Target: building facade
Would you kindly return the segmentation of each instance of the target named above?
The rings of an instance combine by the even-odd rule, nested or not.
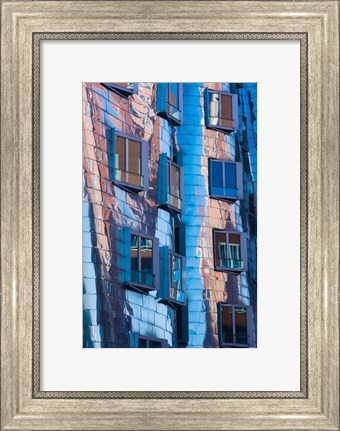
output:
[[[83,347],[155,348],[164,347],[214,348],[256,347],[257,308],[256,241],[257,127],[257,86],[251,83],[83,83]]]

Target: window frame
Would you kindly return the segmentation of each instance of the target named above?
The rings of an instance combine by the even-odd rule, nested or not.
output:
[[[117,266],[119,275],[117,280],[128,290],[132,290],[143,294],[147,294],[151,291],[159,291],[159,242],[158,238],[139,232],[129,227],[126,227],[118,231],[118,236],[115,240],[121,243],[121,250],[118,257]],[[152,240],[152,285],[148,285],[134,281],[132,281],[131,272],[131,235],[150,240]],[[139,255],[137,259],[140,259]]]
[[[124,87],[120,86],[115,83],[107,82],[101,82],[101,86],[102,85],[109,90],[113,91],[114,92],[120,96],[125,98],[127,99],[130,95],[134,94],[138,94],[138,83],[133,82],[133,89],[131,90]]]
[[[257,201],[256,182],[253,180],[248,178],[247,181],[247,193],[248,213],[256,217],[257,211]],[[250,199],[249,188],[248,183],[252,183],[253,187],[253,199],[254,201],[253,208],[250,203]]]
[[[168,340],[160,338],[142,335],[137,332],[130,332],[130,337],[129,335],[130,341],[130,348],[150,348],[149,346],[145,347],[139,347],[139,340],[141,339],[147,341],[147,344],[150,344],[150,341],[158,342],[162,343],[160,348],[169,348]]]
[[[112,168],[113,174],[111,180],[114,184],[126,191],[137,194],[148,189],[148,165],[149,147],[149,143],[137,137],[132,136],[121,132],[116,130],[116,128],[111,128],[111,147],[110,152],[113,157],[113,162],[108,164],[111,170]],[[116,138],[118,137],[123,138],[125,142],[124,141],[125,155],[125,164],[124,162],[125,173],[137,175],[130,171],[126,170],[129,162],[128,157],[129,154],[128,149],[128,144],[129,140],[131,140],[140,143],[140,168],[141,172],[140,177],[141,177],[142,185],[140,186],[123,181],[116,178],[116,172],[119,170],[116,166]]]
[[[238,114],[238,95],[236,94],[225,91],[214,90],[206,87],[204,91],[204,96],[205,118],[205,127],[209,129],[216,130],[227,134],[231,134],[232,132],[237,131],[239,127]],[[223,111],[222,110],[222,100],[221,96],[223,95],[232,97],[232,108],[231,106],[233,127],[215,125],[210,123],[210,117],[211,119],[210,110],[210,99],[209,95],[212,93],[217,93],[219,96],[219,112]],[[220,119],[220,117],[217,118]]]
[[[165,209],[175,216],[183,212],[184,202],[184,179],[183,166],[171,160],[167,155],[167,153],[161,153],[160,156],[158,166],[158,182],[163,181],[163,184],[158,183],[158,190],[157,203],[160,208]],[[172,181],[172,171],[171,166],[174,166],[179,169],[179,197],[168,191],[168,186],[171,187]],[[169,202],[169,194],[177,198],[181,204],[180,208],[176,207]],[[163,164],[166,157],[166,161],[165,172],[159,171],[164,168]],[[164,193],[167,196],[163,196]],[[168,177],[169,179],[169,185],[168,182]]]
[[[168,120],[172,126],[180,126],[183,122],[183,84],[175,82],[168,82],[166,83],[157,83],[157,92],[156,107],[157,115]],[[178,119],[172,116],[169,111],[169,105],[174,106],[170,102],[170,84],[178,84],[178,98],[179,106],[174,108],[178,110],[180,114],[180,118]],[[160,95],[159,92],[164,92],[165,90],[165,94]],[[164,106],[162,103],[163,99],[165,104]]]
[[[211,198],[228,201],[229,202],[235,202],[243,199],[243,171],[242,162],[232,161],[233,160],[223,159],[209,158],[208,163],[209,188],[209,197]],[[223,166],[222,171],[223,181],[223,185],[222,189],[227,189],[226,185],[225,176],[225,167],[224,169],[225,164],[234,164],[236,167],[236,184],[237,196],[230,196],[218,194],[214,193],[212,184],[213,180],[213,163],[222,163]]]
[[[240,132],[242,137],[241,141],[241,145],[248,153],[249,151],[249,121],[248,117],[244,114],[242,114],[242,123],[245,122],[245,126],[246,130],[245,131],[246,135],[246,139],[244,139],[243,133],[243,129],[241,128]]]
[[[220,347],[248,348],[255,347],[254,332],[254,326],[253,317],[254,319],[253,307],[249,305],[237,304],[223,303],[221,302],[217,304],[218,308],[218,331],[219,341]],[[247,343],[236,343],[236,335],[235,312],[235,308],[246,308],[247,336]],[[232,322],[233,330],[232,334],[233,338],[233,343],[223,341],[222,320],[222,307],[232,307]]]
[[[247,256],[247,236],[246,232],[234,231],[213,228],[213,247],[214,263],[214,267],[215,271],[224,272],[241,273],[247,271],[248,267]],[[217,265],[217,257],[215,252],[216,248],[216,233],[222,233],[226,234],[227,256],[226,260],[230,260],[229,239],[229,234],[236,235],[240,235],[240,260],[242,263],[242,268],[225,268]]]

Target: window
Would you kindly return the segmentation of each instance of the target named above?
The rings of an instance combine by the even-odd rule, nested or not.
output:
[[[249,151],[249,141],[248,134],[249,136],[248,125],[248,120],[246,116],[242,115],[241,137],[242,147]]]
[[[176,308],[176,329],[177,347],[179,348],[183,348],[187,347],[189,339],[189,334],[188,311],[188,307],[185,305],[177,305]]]
[[[251,306],[243,306],[219,303],[218,306],[219,334],[219,338],[221,347],[254,347],[253,311]]]
[[[248,180],[248,205],[249,213],[256,215],[256,196],[255,183],[252,181]]]
[[[135,232],[131,232],[131,228],[124,228],[118,232],[116,240],[118,257],[117,261],[118,279],[124,286],[125,288],[136,291],[140,293],[147,293],[152,290],[157,290],[159,285],[159,244],[158,239],[143,235]]]
[[[211,197],[233,202],[243,198],[243,186],[242,163],[233,161],[214,159],[209,159],[209,192]]]
[[[167,340],[163,339],[145,336],[143,336],[133,332],[134,333],[130,333],[130,347],[137,348],[164,348],[169,347]]]
[[[177,125],[181,124],[182,120],[182,84],[178,83],[157,83],[157,101],[156,105],[157,113],[160,117],[165,118],[173,125]]]
[[[247,247],[246,234],[243,232],[233,232],[218,230],[214,229],[213,233],[214,237],[214,249],[215,269],[219,271],[241,272],[247,270]]]
[[[183,187],[183,168],[176,163],[167,158],[167,154],[165,153],[160,154],[158,169],[158,191],[157,202],[159,206],[166,209],[175,214],[182,212],[183,206],[183,196],[184,192]]]
[[[163,246],[160,250],[161,270],[161,274],[160,274],[162,282],[157,296],[160,298],[160,302],[166,303],[172,306],[179,304],[181,305],[186,303],[186,280],[185,276],[186,272],[185,247],[185,224],[174,224],[173,246],[171,249],[167,246]]]
[[[113,170],[111,177],[115,184],[130,191],[137,193],[148,188],[148,143],[137,138],[124,135],[119,133],[112,129],[111,140],[112,138],[112,155],[109,154],[109,164]]]
[[[121,96],[126,98],[130,95],[136,93],[138,93],[138,83],[133,83],[129,82],[123,83],[109,83],[105,82],[107,83],[100,83],[110,90],[113,91]]]
[[[217,91],[206,88],[205,91],[205,121],[206,127],[224,132],[229,133],[238,129],[238,96],[235,94],[230,94],[226,92]]]

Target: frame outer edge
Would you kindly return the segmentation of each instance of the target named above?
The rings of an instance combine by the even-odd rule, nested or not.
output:
[[[2,429],[23,428],[56,429],[60,426],[75,429],[96,429],[95,414],[91,420],[85,410],[80,421],[80,414],[67,412],[56,414],[60,408],[67,407],[64,400],[28,400],[30,387],[23,373],[27,372],[31,358],[30,340],[25,340],[25,332],[18,324],[31,322],[29,315],[31,300],[24,285],[32,282],[27,276],[29,268],[24,252],[31,253],[30,241],[31,227],[18,210],[28,205],[23,214],[30,213],[32,198],[31,179],[29,175],[31,158],[25,154],[30,148],[30,139],[27,133],[28,122],[25,118],[25,110],[29,109],[30,91],[25,95],[26,88],[22,77],[30,79],[25,66],[31,61],[29,52],[19,62],[19,53],[26,42],[23,34],[18,33],[18,18],[15,13],[16,5],[13,1],[2,6],[2,78],[1,87],[3,108],[1,112],[2,137],[1,150],[1,237],[1,285],[2,293],[1,308],[2,314],[1,351],[1,399]],[[339,30],[337,18],[330,15],[338,10],[338,2],[333,1],[323,22],[323,40],[326,45],[320,79],[323,83],[322,102],[327,114],[319,121],[320,128],[327,129],[326,147],[322,152],[322,204],[329,224],[318,218],[325,246],[322,258],[323,300],[321,312],[325,313],[320,320],[323,324],[319,339],[323,344],[322,362],[323,368],[315,378],[323,380],[321,404],[323,414],[307,415],[306,420],[299,425],[293,417],[288,417],[283,430],[292,427],[299,429],[338,429],[338,380],[331,377],[338,376],[338,342],[333,342],[333,335],[338,333],[336,306],[338,302],[338,266],[339,248],[334,243],[334,235],[337,239],[339,231],[335,214],[339,216],[338,193],[338,183],[334,181],[334,175],[339,174],[337,141],[339,128],[338,85],[338,45],[335,41]],[[121,409],[121,415],[109,415],[97,419],[105,429],[127,429],[134,424],[138,430],[143,425],[147,429],[159,429],[161,418],[157,413],[146,419],[143,414],[131,414],[129,425],[125,420],[126,415]],[[256,425],[261,429],[277,429],[281,422],[264,413],[256,416],[254,412],[249,414],[249,420],[244,420],[244,430]],[[177,419],[168,415],[164,423],[167,430],[175,423],[178,429],[202,429],[202,425],[189,414],[182,424],[183,414],[179,413]],[[329,83],[333,83],[337,99],[322,79],[330,73]],[[33,403],[45,410],[32,415]],[[196,406],[207,404],[208,400],[197,401]],[[18,179],[17,173],[21,168],[25,174]],[[23,106],[18,100],[19,96],[24,98]],[[24,248],[19,247],[23,238],[25,242]],[[328,65],[333,63],[334,67],[329,71]],[[84,400],[79,400],[79,404],[85,406]],[[53,407],[48,412],[46,406]],[[191,412],[195,416],[195,407]],[[144,401],[140,406],[151,401]],[[24,120],[20,121],[20,113]],[[22,267],[17,263],[25,263]],[[111,423],[115,416],[117,420]]]

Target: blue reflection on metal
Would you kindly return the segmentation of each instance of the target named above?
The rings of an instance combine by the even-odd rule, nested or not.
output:
[[[205,217],[205,207],[208,196],[208,191],[202,170],[202,158],[204,154],[203,137],[203,109],[201,105],[201,90],[204,86],[198,83],[190,84],[183,84],[183,124],[177,130],[177,142],[183,154],[184,176],[184,187],[185,193],[184,198],[185,212],[182,216],[182,220],[186,227],[186,263],[187,293],[189,316],[189,342],[188,347],[202,347],[206,331],[206,317],[204,312],[205,307],[202,293],[204,289],[200,268],[199,245],[198,241],[201,235],[200,217]]]

